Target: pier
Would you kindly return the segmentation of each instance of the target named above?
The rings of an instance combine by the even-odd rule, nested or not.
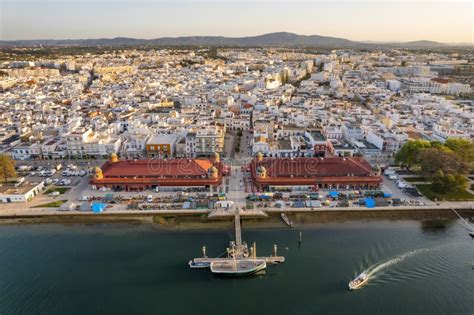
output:
[[[189,264],[192,269],[195,266],[200,266],[199,268],[210,266],[212,262],[224,262],[226,261],[233,262],[251,259],[256,260],[264,260],[268,264],[277,264],[285,262],[285,257],[277,255],[277,247],[275,244],[273,250],[273,255],[265,257],[257,257],[256,252],[256,245],[254,244],[250,249],[250,253],[245,242],[242,241],[242,230],[240,212],[239,208],[237,206],[234,211],[235,242],[230,242],[230,247],[226,249],[227,257],[208,258],[205,252],[205,246],[203,249],[203,257],[193,259]]]
[[[237,247],[243,246],[242,245],[241,226],[240,210],[236,207],[234,212],[235,230],[235,238]]]

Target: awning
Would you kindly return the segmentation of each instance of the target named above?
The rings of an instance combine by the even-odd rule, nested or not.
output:
[[[330,191],[328,194],[329,196],[333,198],[337,198],[339,196],[339,192],[335,191]]]
[[[91,207],[92,208],[92,212],[95,213],[100,213],[106,208],[106,204],[102,203],[100,203],[96,202],[98,203],[93,203]]]
[[[365,198],[365,204],[367,208],[374,208],[375,206],[375,200],[371,198]]]

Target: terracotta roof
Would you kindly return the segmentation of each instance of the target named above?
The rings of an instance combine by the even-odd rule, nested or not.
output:
[[[341,158],[335,157],[333,158],[300,158],[290,159],[286,158],[282,159],[265,159],[258,164],[266,167],[267,173],[270,177],[311,177],[334,176],[346,176],[351,173],[355,176],[366,176],[371,174],[371,167],[364,159],[350,158]]]
[[[433,78],[432,81],[437,82],[442,84],[446,84],[450,82],[450,80],[449,79],[437,78]]]
[[[213,165],[210,160],[200,159],[182,159],[160,160],[147,160],[124,160],[113,163],[107,162],[102,168],[103,174],[105,178],[109,177],[172,177],[195,176],[203,176],[207,175],[208,171]]]

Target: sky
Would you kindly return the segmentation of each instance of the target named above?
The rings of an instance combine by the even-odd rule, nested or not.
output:
[[[283,31],[306,35],[318,35],[339,37],[359,41],[395,41],[430,40],[449,43],[474,43],[474,0],[292,0],[112,0],[0,0],[0,40],[43,39],[111,38],[115,37],[154,38],[172,36],[216,35],[238,37]]]

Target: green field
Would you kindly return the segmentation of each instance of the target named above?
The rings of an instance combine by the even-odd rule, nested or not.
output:
[[[426,180],[426,178],[422,177],[407,177],[402,179],[406,180],[404,181],[411,182],[425,182]]]
[[[43,193],[46,194],[46,195],[51,193],[57,191],[61,194],[63,194],[67,192],[70,188],[66,187],[52,187],[50,188]]]
[[[59,207],[63,204],[67,202],[67,200],[56,200],[56,201],[40,205],[38,205],[31,208],[55,208]]]
[[[416,185],[416,186],[420,192],[421,193],[426,197],[431,200],[435,200],[436,199],[439,201],[445,200],[446,201],[470,201],[474,200],[474,195],[465,190],[460,190],[452,193],[446,194],[441,194],[433,191],[431,185],[423,184],[425,185],[419,184],[421,185]]]

